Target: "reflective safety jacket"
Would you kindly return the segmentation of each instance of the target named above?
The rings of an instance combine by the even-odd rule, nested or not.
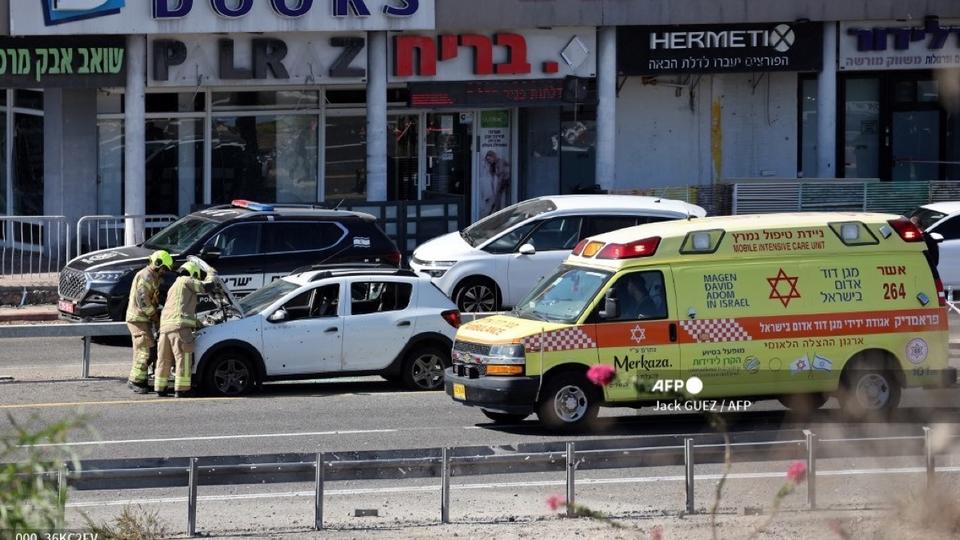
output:
[[[152,267],[148,266],[136,274],[133,280],[129,295],[128,305],[126,313],[125,321],[131,323],[156,321],[160,308],[160,288],[161,276],[159,271]]]
[[[216,278],[216,272],[208,272],[206,279],[202,281],[189,276],[179,276],[169,291],[162,311],[160,327],[160,332],[165,333],[187,328],[193,329],[199,326],[196,314],[198,295],[203,294]]]

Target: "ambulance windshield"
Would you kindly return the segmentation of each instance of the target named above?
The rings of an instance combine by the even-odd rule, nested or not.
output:
[[[553,275],[546,278],[522,301],[518,304],[513,313],[516,317],[559,323],[575,323],[610,277],[610,273],[563,265]]]

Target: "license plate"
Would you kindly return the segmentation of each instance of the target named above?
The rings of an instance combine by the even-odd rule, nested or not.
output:
[[[462,400],[466,400],[466,395],[465,386],[462,384],[456,384],[456,382],[453,386],[453,395],[454,399]]]
[[[58,310],[69,313],[74,314],[76,310],[76,304],[72,302],[66,301],[58,301]]]

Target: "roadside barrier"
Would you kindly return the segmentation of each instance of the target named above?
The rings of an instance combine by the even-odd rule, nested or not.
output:
[[[155,215],[133,215],[129,216],[107,215],[84,216],[78,220],[76,228],[76,256],[104,249],[119,247],[125,245],[125,228],[128,221],[137,221],[143,223],[143,227],[135,227],[138,233],[134,243],[139,244],[177,220],[177,216],[170,214],[157,214]]]
[[[486,454],[478,455],[479,447],[428,449],[406,457],[387,459],[352,459],[351,453],[318,453],[300,461],[253,463],[255,456],[237,456],[238,464],[200,465],[201,458],[178,459],[180,466],[134,467],[122,469],[97,469],[93,463],[83,462],[79,471],[62,470],[55,473],[60,487],[93,490],[142,489],[148,487],[187,487],[187,511],[186,530],[190,536],[197,536],[197,505],[199,486],[204,485],[232,486],[292,482],[312,482],[314,486],[314,529],[324,529],[324,495],[326,482],[440,477],[440,523],[449,523],[452,504],[451,477],[565,471],[568,516],[575,517],[576,471],[683,465],[685,474],[686,514],[698,512],[694,496],[697,464],[723,463],[726,445],[714,434],[697,436],[663,436],[679,443],[653,447],[617,447],[618,441],[593,441],[590,449],[578,449],[575,443],[541,443],[550,450],[535,452],[507,451],[503,448],[482,447]],[[804,430],[802,439],[733,442],[730,446],[738,462],[805,459],[807,468],[807,509],[816,510],[817,459],[875,456],[924,457],[924,466],[915,468],[917,473],[925,473],[927,485],[931,486],[936,478],[936,452],[930,427],[922,427],[922,435],[840,439],[820,439],[811,430]],[[960,473],[960,467],[942,467],[941,473]],[[887,443],[881,450],[877,443]],[[903,473],[904,468],[892,469]]]
[[[130,334],[125,323],[77,323],[75,324],[19,325],[0,325],[0,339],[7,338],[48,338],[79,337],[83,338],[83,346],[81,360],[81,373],[80,378],[85,379],[90,378],[90,349],[92,337],[123,336]]]
[[[0,279],[15,279],[26,282],[32,280],[55,278],[58,272],[72,257],[71,249],[72,227],[65,216],[0,216]]]

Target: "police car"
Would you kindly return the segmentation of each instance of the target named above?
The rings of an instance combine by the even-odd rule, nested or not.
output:
[[[218,206],[188,215],[163,230],[141,245],[109,249],[86,254],[70,261],[60,274],[58,307],[61,318],[76,321],[123,321],[131,282],[136,272],[144,267],[150,254],[157,250],[165,250],[172,254],[177,266],[192,255],[200,257],[217,270],[227,288],[236,296],[246,295],[306,265],[325,263],[379,263],[400,267],[401,254],[395,245],[377,225],[373,216],[367,214],[293,205],[267,205],[244,200],[235,200],[229,205]],[[166,286],[172,284],[174,275],[168,272]]]
[[[196,336],[196,378],[209,395],[235,396],[247,393],[260,382],[351,375],[380,375],[415,390],[434,390],[442,387],[444,369],[450,365],[450,353],[460,314],[450,300],[427,279],[418,277],[407,269],[341,267],[299,272],[278,280],[238,301],[233,300],[230,294],[217,297],[231,304],[203,314],[201,321],[204,327]]]

